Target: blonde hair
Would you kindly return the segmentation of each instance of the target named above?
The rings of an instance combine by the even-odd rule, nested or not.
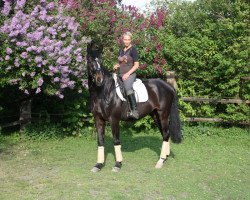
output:
[[[129,36],[131,39],[132,41],[132,33],[128,31],[126,32],[122,35],[122,38],[124,38],[124,36]]]

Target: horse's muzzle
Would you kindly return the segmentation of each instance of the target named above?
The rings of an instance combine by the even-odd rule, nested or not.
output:
[[[97,73],[95,77],[95,81],[97,86],[102,86],[103,84],[103,75],[100,71],[99,73]]]

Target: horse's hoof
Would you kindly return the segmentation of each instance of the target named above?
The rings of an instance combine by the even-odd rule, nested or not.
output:
[[[112,170],[112,172],[118,172],[122,169],[118,167],[117,167],[113,167]]]
[[[100,171],[102,169],[96,168],[98,167],[93,167],[91,171],[91,172],[95,173]]]
[[[162,168],[165,160],[163,159],[159,159],[155,166],[156,169],[158,169]]]
[[[156,169],[159,169],[163,167],[163,163],[157,163],[155,166]]]

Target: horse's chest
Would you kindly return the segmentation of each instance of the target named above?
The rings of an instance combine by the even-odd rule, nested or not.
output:
[[[107,105],[104,104],[102,100],[102,99],[95,98],[97,99],[93,99],[92,103],[91,110],[94,115],[98,115],[97,114],[102,116],[105,119],[107,119],[110,114],[110,110]]]

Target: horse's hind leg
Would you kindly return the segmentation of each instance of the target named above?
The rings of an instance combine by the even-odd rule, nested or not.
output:
[[[164,162],[170,154],[170,147],[169,138],[170,138],[168,122],[168,114],[167,112],[157,111],[158,115],[157,118],[159,119],[158,122],[160,125],[160,129],[163,139],[162,147],[160,157],[155,167],[157,168],[161,168],[162,167]]]
[[[122,156],[121,148],[120,137],[119,138],[120,132],[119,125],[119,121],[115,119],[112,119],[110,122],[111,127],[112,131],[114,145],[115,153],[115,157],[116,161],[115,165],[112,170],[113,172],[117,172],[120,171],[122,164],[123,157]]]

